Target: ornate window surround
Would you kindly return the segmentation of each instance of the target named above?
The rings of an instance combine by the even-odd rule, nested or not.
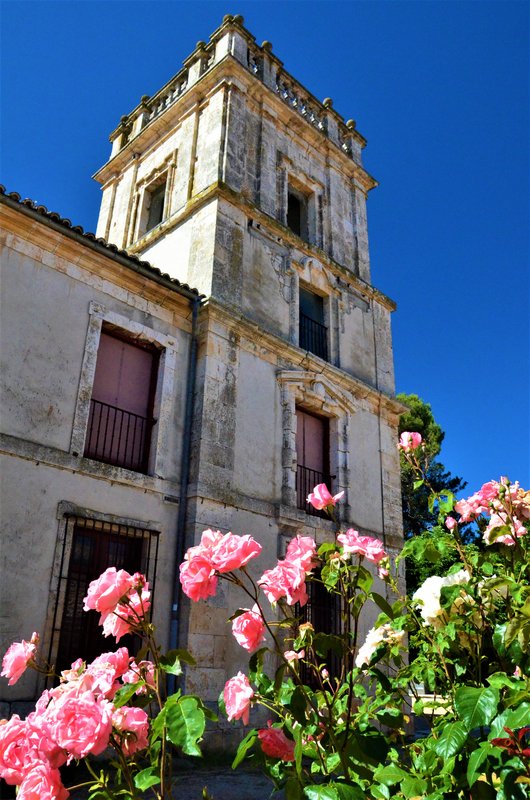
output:
[[[115,312],[92,300],[89,306],[89,318],[70,445],[70,453],[75,456],[81,456],[84,451],[98,350],[102,328],[104,323],[126,333],[132,338],[153,344],[161,349],[153,412],[153,416],[157,421],[152,434],[148,470],[148,474],[164,476],[166,472],[167,447],[163,445],[170,437],[172,414],[172,399],[174,395],[178,346],[175,337],[164,334]],[[136,474],[116,466],[116,469],[129,475]]]
[[[330,471],[336,478],[336,491],[349,489],[349,418],[357,410],[353,398],[336,387],[322,374],[310,371],[290,370],[281,370],[277,374],[281,395],[283,439],[282,444],[282,512],[302,513],[295,512],[296,506],[296,406],[329,418],[330,458]],[[348,517],[348,502],[341,504],[342,517]]]
[[[147,203],[149,193],[164,181],[166,183],[163,219],[161,224],[169,218],[172,212],[172,201],[178,151],[174,151],[158,166],[146,175],[137,181],[134,191],[133,208],[132,218],[127,239],[130,244],[135,243],[150,231],[145,230],[148,212]]]

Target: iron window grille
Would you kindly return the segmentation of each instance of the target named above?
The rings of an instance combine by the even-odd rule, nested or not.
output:
[[[299,331],[299,346],[304,349],[325,360],[328,360],[327,334],[327,327],[308,316],[300,310]]]
[[[304,511],[309,515],[329,519],[329,516],[325,510],[319,510],[313,507],[307,500],[308,495],[312,492],[315,486],[324,483],[329,489],[331,486],[331,476],[329,474],[311,469],[301,465],[297,465],[296,482],[297,508]]]
[[[62,543],[57,590],[55,599],[48,661],[55,664],[56,674],[67,668],[79,657],[88,662],[112,648],[108,638],[103,638],[98,611],[83,611],[83,600],[87,593],[90,582],[111,566],[126,570],[130,573],[140,572],[147,576],[151,593],[151,615],[153,610],[159,541],[159,532],[100,520],[69,516],[66,520],[64,539]],[[132,655],[139,650],[140,640],[138,636],[126,635],[120,641],[120,646],[127,646]]]
[[[148,470],[149,448],[152,430],[155,420],[100,401],[93,398],[91,400],[85,451],[85,457],[145,474]]]
[[[341,595],[328,592],[321,581],[320,570],[313,570],[314,579],[307,582],[307,591],[309,598],[305,606],[295,606],[295,612],[299,624],[309,623],[313,626],[315,633],[321,633],[342,636],[343,632],[344,601]],[[344,668],[349,669],[348,664],[344,664],[343,659],[330,648],[325,658],[318,659],[318,666],[327,669],[331,680],[340,679]],[[315,690],[322,688],[319,678],[308,665],[300,661],[300,676],[303,682]]]

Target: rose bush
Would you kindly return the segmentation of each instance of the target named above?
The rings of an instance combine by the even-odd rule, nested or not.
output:
[[[182,671],[181,662],[194,663],[188,652],[175,650],[163,656],[153,637],[153,628],[147,615],[150,604],[149,588],[145,576],[111,568],[90,584],[84,603],[85,610],[99,612],[104,634],[120,639],[125,633],[134,633],[142,639],[143,646],[138,656],[131,656],[126,647],[102,654],[88,664],[79,659],[60,675],[58,684],[42,693],[33,712],[23,721],[16,714],[8,721],[0,720],[0,778],[17,788],[17,800],[66,800],[74,787],[65,788],[59,771],[63,764],[83,760],[92,779],[82,785],[88,788],[90,800],[121,798],[139,800],[148,789],[152,798],[172,798],[172,750],[197,757],[207,717],[216,718],[197,697],[183,695],[179,692],[166,697],[165,680],[167,673],[178,675]],[[40,659],[37,650],[38,636],[34,633],[31,642],[14,643],[4,656],[2,675],[14,684],[28,667],[51,675],[48,665]],[[92,759],[105,752],[111,758],[108,768],[95,770]]]
[[[224,579],[248,598],[229,620],[236,641],[250,656],[248,668],[228,680],[218,702],[230,722],[249,726],[253,707],[265,709],[266,727],[250,728],[240,745],[233,766],[248,758],[260,764],[288,800],[529,800],[530,790],[530,492],[502,477],[458,502],[452,494],[431,492],[430,509],[439,515],[436,528],[406,542],[403,552],[391,557],[382,541],[350,528],[318,547],[310,536],[294,536],[283,558],[255,579],[250,568],[262,548],[252,537],[206,530],[197,546],[190,548],[180,569],[182,590],[194,601],[208,601]],[[68,792],[61,781],[60,767],[73,759],[83,758],[93,772],[90,798],[140,798],[147,789],[158,799],[171,796],[171,747],[196,756],[209,712],[197,697],[164,694],[164,674],[178,674],[191,657],[181,650],[162,656],[147,617],[150,599],[146,578],[110,568],[90,586],[84,605],[99,614],[104,631],[118,640],[126,632],[141,634],[145,646],[135,658],[124,648],[100,656],[89,665],[79,660],[60,676],[60,684],[45,692],[26,721],[16,716],[0,725],[0,776],[19,787],[19,799],[67,800]],[[399,570],[406,557],[441,564],[451,553],[455,562],[447,574],[431,575],[410,598],[405,592]],[[27,667],[44,670],[34,638],[11,647],[4,658],[2,674],[13,684]],[[340,623],[335,629],[319,630],[304,617],[311,582],[330,596],[328,606],[339,609]],[[418,433],[404,432],[398,446],[415,474],[417,487],[427,487],[427,457]],[[308,502],[333,517],[343,492],[334,495],[322,484],[308,496]],[[462,544],[458,526],[475,521],[484,534],[480,546]],[[95,774],[90,759],[108,747],[115,753],[110,770]],[[365,636],[360,635],[367,612],[375,622]],[[269,675],[264,664],[275,665]]]
[[[439,514],[437,528],[407,542],[402,553],[391,559],[382,541],[352,529],[337,533],[334,540],[317,547],[309,537],[294,537],[284,558],[255,581],[246,569],[222,574],[215,568],[208,579],[221,578],[235,584],[251,599],[255,625],[267,643],[255,652],[241,632],[248,609],[240,608],[231,619],[236,640],[251,653],[247,675],[241,671],[228,681],[219,702],[230,720],[250,720],[252,706],[275,713],[264,728],[251,728],[241,743],[233,767],[248,757],[261,764],[277,788],[283,788],[288,800],[406,800],[457,798],[477,800],[522,800],[530,797],[530,749],[527,744],[530,715],[530,524],[530,493],[504,479],[489,482],[471,497],[458,501],[449,493],[431,492],[430,508]],[[316,630],[303,616],[311,581],[330,594],[341,609],[341,625],[335,630]],[[409,598],[404,591],[398,571],[405,557],[439,563],[452,551],[457,557],[448,574],[433,575]],[[419,433],[404,432],[398,446],[416,474],[417,488],[427,485],[427,459]],[[335,507],[343,493],[333,496],[326,486],[319,486],[308,496],[308,502],[334,516]],[[481,547],[462,544],[458,525],[477,519],[484,533]],[[361,614],[370,609],[380,612],[373,627],[361,638]],[[268,675],[264,665],[276,662],[276,672]],[[184,580],[183,590],[194,600]],[[191,549],[184,564],[194,559]]]

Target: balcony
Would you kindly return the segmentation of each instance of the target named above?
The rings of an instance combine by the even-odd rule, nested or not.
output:
[[[299,465],[297,467],[296,480],[297,508],[304,511],[309,515],[319,517],[325,519],[331,519],[325,510],[316,510],[311,504],[306,502],[307,497],[313,490],[316,485],[323,483],[330,488],[331,484],[331,476],[321,472]]]
[[[299,331],[299,346],[325,360],[328,360],[327,333],[327,327],[308,316],[300,310]]]
[[[149,446],[154,420],[96,400],[92,398],[90,409],[85,451],[85,457],[115,466],[146,474],[148,466]]]

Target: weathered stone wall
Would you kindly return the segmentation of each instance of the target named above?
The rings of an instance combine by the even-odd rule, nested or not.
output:
[[[44,654],[49,648],[57,584],[57,560],[67,512],[160,532],[155,601],[155,620],[163,646],[167,646],[177,534],[177,520],[186,381],[190,338],[189,303],[183,298],[44,225],[2,206],[2,359],[3,387],[1,425],[3,541],[1,551],[2,562],[0,654],[13,641],[30,638],[33,629],[41,634]],[[82,457],[87,418],[80,411],[90,400],[92,385],[87,379],[87,366],[97,358],[97,339],[92,334],[106,319],[124,331],[162,347],[155,404],[157,423],[153,436],[150,474],[145,475]],[[32,672],[8,691],[4,680],[0,688],[6,702],[33,698],[39,680]]]

